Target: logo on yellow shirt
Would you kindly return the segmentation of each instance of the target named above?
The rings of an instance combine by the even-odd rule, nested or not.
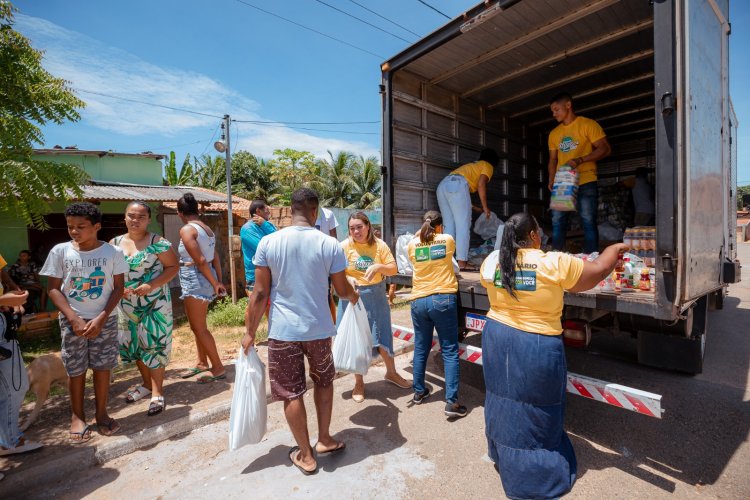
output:
[[[367,256],[360,256],[354,263],[354,268],[359,271],[366,271],[372,264],[373,266],[374,261],[371,257]]]
[[[561,141],[558,147],[561,152],[566,153],[576,150],[579,143],[572,138],[568,136],[564,136]]]
[[[433,260],[438,260],[446,258],[447,253],[446,244],[440,244],[438,245],[434,245],[419,247],[415,248],[415,258],[416,262],[423,262]]]
[[[524,271],[516,271],[515,276],[515,283],[516,291],[529,291],[531,292],[536,291],[536,272]],[[502,281],[502,274],[499,266],[496,270],[494,278],[494,284],[496,288],[504,288]]]

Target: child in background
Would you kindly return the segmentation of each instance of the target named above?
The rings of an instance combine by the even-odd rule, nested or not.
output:
[[[90,426],[86,422],[84,411],[84,397],[87,369],[92,368],[96,406],[96,423],[100,434],[109,436],[120,430],[120,425],[108,415],[107,404],[111,370],[118,365],[118,340],[117,317],[113,313],[123,294],[124,288],[124,273],[129,270],[122,251],[107,243],[98,240],[97,234],[101,227],[101,213],[95,205],[85,202],[71,204],[65,211],[68,232],[73,241],[56,245],[51,251],[40,273],[48,277],[48,296],[60,311],[60,324],[62,340],[62,359],[69,377],[69,391],[72,413],[70,433],[70,444],[79,444],[89,441],[92,437]]]

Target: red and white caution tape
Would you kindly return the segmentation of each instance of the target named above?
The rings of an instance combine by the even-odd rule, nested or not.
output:
[[[662,418],[661,395],[607,382],[569,372],[567,372],[567,392],[617,407],[653,417]],[[472,363],[482,365],[482,352],[481,348],[459,343],[459,358]],[[393,324],[392,329],[394,337],[407,342],[414,343],[414,330]],[[431,349],[439,350],[438,336],[433,336]]]

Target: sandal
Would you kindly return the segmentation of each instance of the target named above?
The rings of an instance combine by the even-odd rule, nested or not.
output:
[[[105,436],[111,436],[118,432],[121,428],[120,424],[113,418],[110,417],[109,421],[105,424],[96,423],[99,433]],[[103,430],[106,429],[106,432]]]
[[[165,401],[163,396],[158,396],[156,397],[152,397],[149,406],[147,413],[148,416],[152,416],[156,415],[160,413],[164,410],[165,406]]]
[[[151,394],[151,391],[140,385],[136,385],[133,389],[127,391],[125,399],[127,403],[133,403]]]
[[[92,432],[90,427],[87,423],[82,431],[77,432],[73,431],[70,431],[69,443],[72,445],[79,445],[89,441],[93,438]]]
[[[459,272],[479,272],[480,268],[477,267],[469,264],[467,264],[467,265],[463,267],[459,267]]]
[[[179,378],[185,379],[190,378],[198,374],[208,371],[207,367],[206,369],[205,369],[197,367],[193,367],[185,370],[179,374]]]
[[[296,456],[300,450],[298,446],[294,446],[296,447],[291,448],[289,454],[289,458],[292,464],[300,470],[303,474],[307,476],[315,474],[318,472],[317,463],[314,469],[310,470],[306,469],[300,464],[295,461]]]
[[[386,375],[384,378],[384,380],[400,388],[404,389],[408,389],[412,388],[412,383],[408,381],[399,375],[396,374],[394,378],[390,378]]]
[[[226,374],[220,374],[222,375],[212,376],[203,376],[199,378],[198,378],[196,382],[201,385],[203,385],[211,383],[218,380],[222,380],[226,379]]]

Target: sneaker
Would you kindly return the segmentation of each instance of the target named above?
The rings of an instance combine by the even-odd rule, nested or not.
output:
[[[427,386],[423,392],[419,393],[415,393],[413,397],[413,403],[418,405],[422,403],[424,399],[425,399],[429,396],[431,392],[429,388]]]
[[[457,403],[452,404],[447,402],[446,404],[444,412],[447,417],[454,418],[461,418],[466,416],[468,412],[466,407]]]

